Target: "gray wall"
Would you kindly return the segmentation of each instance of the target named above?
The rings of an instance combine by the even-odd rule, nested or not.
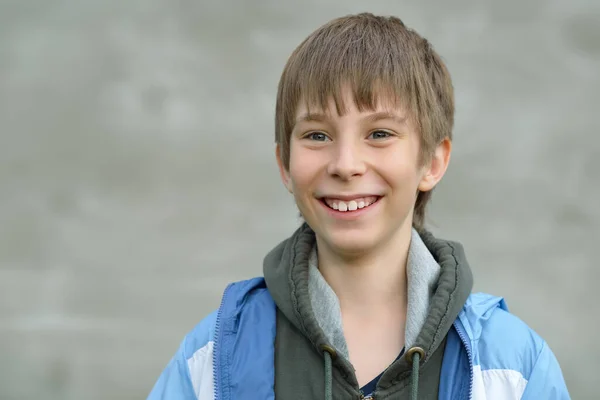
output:
[[[600,142],[598,126],[600,79],[600,2],[595,0],[425,1],[331,1],[280,2],[275,0],[249,1],[49,1],[1,0],[0,9],[0,399],[143,399],[189,329],[217,305],[226,282],[260,274],[263,255],[298,225],[293,202],[280,183],[273,154],[273,114],[276,85],[284,63],[295,46],[316,27],[334,17],[361,11],[398,15],[432,41],[449,65],[457,91],[456,141],[450,170],[435,194],[430,221],[435,233],[464,243],[475,274],[475,289],[505,296],[512,311],[538,331],[556,351],[574,399],[591,399],[596,396],[600,349],[596,338],[600,322],[593,289],[600,275],[592,257],[600,232]]]

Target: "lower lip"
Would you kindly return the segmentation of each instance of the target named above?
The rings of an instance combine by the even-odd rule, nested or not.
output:
[[[372,210],[377,207],[382,197],[379,197],[376,201],[367,207],[353,211],[348,211],[344,212],[332,209],[322,200],[318,200],[321,205],[327,210],[330,215],[337,219],[346,220],[353,220],[361,217]]]

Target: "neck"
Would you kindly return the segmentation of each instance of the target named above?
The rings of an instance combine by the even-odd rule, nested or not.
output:
[[[407,277],[406,273],[408,253],[412,232],[412,227],[409,223],[408,227],[401,227],[390,239],[368,252],[357,257],[346,257],[321,244],[317,236],[317,242],[319,269],[325,279],[337,295],[341,309],[367,315],[372,314],[374,310],[388,309],[405,310],[407,302]]]

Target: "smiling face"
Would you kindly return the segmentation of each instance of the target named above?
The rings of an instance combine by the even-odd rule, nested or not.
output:
[[[345,96],[346,112],[339,116],[332,99],[327,110],[320,112],[309,111],[301,102],[296,115],[296,122],[291,134],[289,168],[285,168],[281,160],[279,147],[277,154],[282,178],[287,188],[294,196],[297,205],[306,222],[316,233],[318,244],[344,257],[366,253],[403,237],[410,237],[413,210],[418,190],[427,191],[432,189],[442,176],[446,168],[450,151],[450,141],[445,141],[439,146],[431,160],[424,163],[420,161],[420,137],[410,118],[401,110],[387,106],[382,102],[373,110],[358,110],[350,94]]]

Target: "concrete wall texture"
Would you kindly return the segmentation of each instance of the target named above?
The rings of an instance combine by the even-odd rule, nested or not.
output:
[[[457,109],[454,150],[449,172],[434,195],[429,221],[434,233],[463,243],[475,274],[475,290],[505,296],[510,308],[548,341],[558,357],[574,399],[597,399],[597,375],[600,368],[599,313],[594,296],[600,273],[592,255],[598,248],[600,229],[600,138],[598,128],[600,80],[600,2],[594,0],[418,1],[227,1],[1,0],[0,13],[0,399],[144,399],[184,335],[217,304],[227,282],[261,274],[263,255],[299,224],[293,201],[280,183],[274,158],[273,123],[276,84],[288,55],[305,36],[330,18],[362,11],[396,15],[429,39],[447,62],[456,86]]]

